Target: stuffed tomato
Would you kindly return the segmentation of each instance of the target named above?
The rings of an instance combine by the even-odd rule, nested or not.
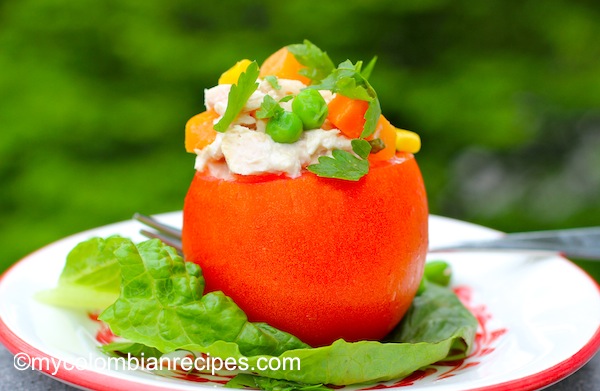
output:
[[[381,339],[398,323],[409,307],[421,280],[427,245],[427,206],[425,188],[413,153],[419,149],[419,139],[414,133],[396,129],[380,114],[378,97],[367,80],[367,67],[347,61],[335,68],[326,54],[309,42],[282,48],[260,66],[247,60],[241,61],[222,75],[217,86],[205,92],[206,111],[190,119],[186,126],[186,149],[197,154],[195,174],[184,203],[183,247],[185,259],[197,263],[202,267],[208,291],[220,290],[232,298],[246,313],[251,321],[260,321],[295,335],[312,346],[326,345],[340,338],[350,341]],[[355,81],[349,88],[347,77]]]

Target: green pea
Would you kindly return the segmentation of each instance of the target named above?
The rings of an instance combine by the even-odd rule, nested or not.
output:
[[[421,280],[416,294],[419,295],[423,293],[431,283],[442,286],[448,286],[450,282],[451,276],[451,269],[450,265],[446,262],[442,261],[430,261],[425,264],[423,277]]]
[[[425,264],[424,276],[428,281],[444,286],[448,286],[451,278],[451,268],[449,264],[443,261],[430,261]]]
[[[267,123],[265,132],[275,141],[281,143],[294,143],[300,138],[303,128],[301,119],[293,112],[282,111],[271,117]]]
[[[320,128],[328,114],[328,108],[326,102],[318,91],[314,89],[304,89],[295,97],[292,103],[292,111],[299,116],[303,124],[304,130]]]

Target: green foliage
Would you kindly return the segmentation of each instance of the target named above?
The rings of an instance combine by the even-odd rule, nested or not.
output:
[[[106,239],[96,237],[80,243],[70,251],[67,257],[65,266],[60,276],[58,283],[55,288],[38,292],[36,297],[43,302],[59,306],[91,310],[102,310],[115,302],[119,295],[121,284],[121,267],[114,253],[119,247],[130,242],[130,239],[114,236]]]
[[[253,92],[257,89],[258,85],[256,81],[259,75],[259,66],[254,60],[243,73],[241,73],[236,83],[232,85],[228,95],[227,107],[225,112],[219,122],[215,124],[214,129],[220,132],[225,132],[229,126],[237,117],[240,113]]]
[[[331,1],[202,2],[183,0],[173,2],[24,0],[0,3],[0,235],[4,244],[0,259],[2,269],[29,252],[62,236],[95,226],[129,218],[135,211],[154,213],[180,209],[193,172],[193,157],[183,151],[183,128],[187,119],[203,110],[203,89],[215,85],[219,75],[243,57],[262,62],[268,55],[283,46],[309,39],[335,59],[356,61],[378,56],[377,65],[369,80],[378,93],[384,115],[396,126],[419,132],[424,147],[417,157],[427,184],[431,212],[456,217],[510,231],[599,224],[600,215],[600,49],[596,39],[600,34],[600,4],[591,0],[539,2],[417,0]]]
[[[129,239],[112,237],[106,239],[94,238],[78,244],[71,252],[55,292],[61,292],[60,300],[49,304],[74,306],[63,289],[76,286],[82,296],[98,304],[94,294],[119,291],[118,298],[113,297],[98,318],[107,323],[111,331],[126,341],[112,343],[101,349],[110,354],[142,354],[153,357],[180,350],[204,353],[216,357],[237,359],[239,371],[285,381],[243,377],[232,378],[232,385],[243,386],[250,381],[260,388],[268,390],[305,390],[321,384],[344,385],[402,378],[419,369],[440,361],[462,359],[472,350],[478,323],[474,316],[466,309],[452,290],[432,283],[427,284],[412,303],[401,323],[382,341],[345,342],[342,338],[327,346],[312,348],[294,336],[265,323],[249,321],[245,313],[222,291],[204,292],[205,282],[201,269],[197,264],[184,261],[173,248],[155,238],[136,244]],[[277,357],[284,363],[290,360],[304,363],[293,369],[289,367],[261,368],[261,364]],[[90,308],[80,302],[77,308]],[[427,278],[439,273],[434,270]]]
[[[310,87],[320,89],[326,89],[349,98],[368,101],[368,108],[364,115],[365,121],[364,128],[360,135],[361,138],[365,138],[373,134],[381,114],[381,107],[375,90],[369,83],[366,77],[361,74],[362,65],[362,61],[358,61],[355,65],[350,60],[346,60],[339,65],[332,73],[318,83]],[[369,63],[368,69],[373,67],[374,63]],[[370,75],[370,69],[366,72]]]
[[[167,246],[156,238],[137,244],[129,241],[113,252],[120,266],[122,280],[119,299],[101,313],[99,318],[107,323],[115,334],[130,341],[153,347],[165,353],[181,349],[201,351],[216,343],[229,342],[237,344],[240,353],[245,355],[268,354],[278,355],[289,350],[309,347],[293,336],[263,323],[250,323],[246,315],[233,301],[221,291],[204,293],[205,282],[200,268],[197,264],[184,261],[173,248]],[[78,261],[82,264],[88,264],[88,254],[80,254]]]
[[[352,144],[353,151],[358,157],[347,151],[334,149],[331,157],[327,156],[320,156],[318,159],[318,164],[312,164],[307,167],[308,170],[320,177],[331,178],[335,178],[344,180],[357,181],[368,173],[369,169],[369,163],[367,159],[371,149],[371,145],[366,140],[360,139],[353,139]]]

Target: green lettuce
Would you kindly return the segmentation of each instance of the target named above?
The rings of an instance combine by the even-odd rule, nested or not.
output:
[[[131,241],[123,237],[113,236],[105,239],[96,237],[80,243],[70,251],[66,258],[66,262],[56,287],[52,289],[39,292],[35,297],[40,301],[54,305],[79,309],[102,310],[117,300],[120,291],[121,281],[121,267],[114,251],[122,245]]]
[[[405,377],[416,370],[439,361],[463,358],[470,352],[477,327],[477,321],[473,316],[461,303],[451,290],[434,284],[428,284],[426,290],[415,299],[409,311],[399,325],[384,342],[366,341],[351,343],[339,340],[328,346],[311,349],[301,349],[285,352],[279,358],[298,357],[301,363],[301,371],[282,371],[268,370],[255,372],[263,376],[308,384],[327,384],[342,385],[390,380]],[[257,364],[259,357],[249,357],[250,366]]]
[[[291,335],[263,323],[249,322],[244,312],[228,297],[221,292],[204,293],[204,279],[200,268],[195,264],[184,261],[174,250],[156,239],[136,244],[124,238],[109,238],[104,240],[96,239],[81,244],[69,254],[66,266],[56,291],[75,285],[82,290],[88,289],[87,297],[96,292],[114,292],[117,285],[113,280],[116,275],[121,279],[118,298],[112,301],[99,317],[108,324],[113,332],[128,341],[114,343],[102,348],[106,353],[154,356],[178,350],[206,353],[214,357],[244,359],[247,365],[243,373],[232,380],[229,387],[248,386],[281,391],[320,389],[323,384],[343,385],[390,380],[404,377],[419,369],[440,361],[464,358],[471,350],[477,326],[476,320],[450,289],[428,282],[424,283],[422,290],[401,322],[383,342],[371,341],[349,342],[339,340],[328,346],[312,348]],[[300,370],[259,370],[259,363],[277,356],[282,361],[299,358]]]
[[[217,341],[231,342],[239,347],[239,354],[250,355],[264,354],[277,355],[289,350],[308,346],[293,336],[262,323],[254,323],[248,322],[246,315],[231,299],[219,291],[203,294],[205,284],[200,267],[192,262],[184,262],[174,249],[154,238],[136,245],[132,242],[121,245],[114,253],[120,262],[122,280],[120,297],[98,317],[107,323],[115,334],[134,342],[140,343],[164,352],[169,352],[180,349],[204,351]]]
[[[270,378],[243,373],[236,376],[224,386],[227,388],[247,388],[260,389],[270,391],[330,391],[332,389],[321,384],[306,384],[284,380]]]
[[[121,341],[119,342],[112,342],[108,344],[100,346],[100,350],[107,354],[114,356],[127,355],[135,357],[140,357],[142,356],[147,358],[152,357],[160,358],[163,354],[162,352],[155,348],[149,347],[145,345],[137,343],[125,341]]]

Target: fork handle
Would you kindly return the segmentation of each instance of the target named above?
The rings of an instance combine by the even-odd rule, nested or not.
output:
[[[461,243],[454,245],[443,246],[430,249],[430,252],[435,252],[466,249],[478,249],[531,250],[535,250],[550,251],[560,253],[571,259],[582,259],[594,261],[600,261],[600,246],[597,241],[596,243],[589,242],[585,245],[570,243],[565,243],[564,241],[554,242],[514,241],[500,239],[496,240],[466,243]]]

